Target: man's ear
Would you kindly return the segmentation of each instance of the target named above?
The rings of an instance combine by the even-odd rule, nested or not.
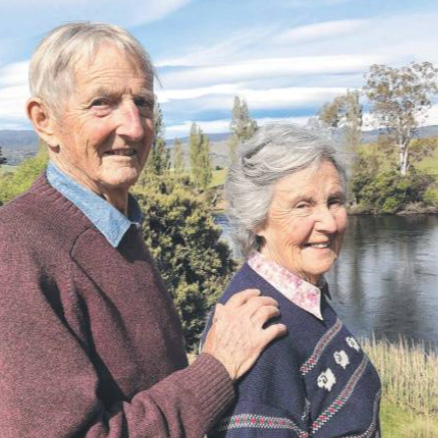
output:
[[[26,107],[28,117],[31,121],[36,132],[46,143],[51,148],[56,148],[60,145],[56,136],[54,128],[55,122],[54,116],[41,99],[36,97],[33,97],[28,100]]]

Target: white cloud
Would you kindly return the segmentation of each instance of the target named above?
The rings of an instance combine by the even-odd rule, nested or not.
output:
[[[0,118],[3,118],[7,120],[22,121],[26,120],[25,109],[25,105],[29,95],[28,87],[19,85],[0,89]]]
[[[273,39],[275,42],[286,43],[296,43],[336,37],[364,30],[367,25],[367,20],[351,19],[353,20],[328,21],[294,28],[280,34]]]
[[[81,0],[63,0],[59,1],[49,0],[20,0],[13,2],[8,2],[1,10],[1,20],[0,37],[19,37],[25,29],[30,29],[33,34],[44,32],[63,23],[71,21],[100,21],[113,23],[125,26],[134,26],[160,20],[191,2],[193,0],[148,0],[144,1],[132,0],[101,0],[97,1]],[[23,14],[23,10],[29,11]],[[16,26],[19,20],[20,26]]]
[[[198,126],[207,134],[220,133],[228,132],[229,130],[230,120],[226,119],[225,120],[203,121],[195,121]],[[186,121],[177,125],[172,125],[166,128],[166,138],[170,139],[176,137],[187,137],[189,134],[191,126],[194,121]]]
[[[176,89],[161,89],[155,90],[160,104],[168,102],[174,100],[178,100],[193,99],[205,96],[215,94],[219,94],[234,95],[239,91],[238,84],[221,84],[217,85],[213,85],[209,87],[198,88]]]
[[[194,121],[206,134],[225,133],[229,131],[230,119],[218,119],[220,120],[206,121]],[[173,125],[166,127],[166,138],[171,139],[178,137],[188,137],[193,121],[185,121],[183,124]],[[261,118],[256,119],[257,124],[260,126],[275,122],[284,122],[293,123],[304,127],[310,117],[304,116],[303,117]]]
[[[253,27],[238,32],[232,35],[228,38],[212,45],[200,45],[192,47],[184,47],[184,55],[175,57],[159,59],[154,63],[156,67],[183,66],[199,66],[214,65],[228,62],[236,58],[247,57],[244,52],[250,51],[252,46],[257,45],[259,41],[264,41],[277,31],[277,27],[264,25],[263,27]]]
[[[21,86],[28,84],[28,78],[29,60],[21,62],[10,64],[0,68],[0,87]]]
[[[263,78],[287,77],[311,75],[356,73],[366,71],[371,64],[380,62],[383,58],[372,55],[350,55],[346,56],[339,55],[333,56],[291,57],[255,59],[235,63],[212,66],[198,67],[167,72],[159,75],[164,88],[172,88],[189,87],[197,85],[228,83],[236,81],[242,81],[259,80]]]

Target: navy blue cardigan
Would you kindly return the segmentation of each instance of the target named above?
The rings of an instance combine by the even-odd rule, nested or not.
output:
[[[353,336],[339,319],[323,294],[321,302],[322,321],[294,304],[255,272],[249,265],[245,264],[232,280],[220,301],[224,303],[235,293],[248,288],[259,288],[264,295],[273,297],[279,303],[282,323],[286,324],[289,334],[281,339],[274,341],[263,353],[252,370],[239,381],[237,388],[237,401],[210,433],[209,437],[224,436],[235,438],[254,437],[299,437],[336,438],[340,437],[377,438],[380,434],[379,420],[380,382],[376,371]],[[206,330],[212,325],[210,317]]]

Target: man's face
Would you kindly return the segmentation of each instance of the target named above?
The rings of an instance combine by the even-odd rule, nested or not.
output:
[[[153,118],[154,96],[151,82],[131,58],[123,54],[114,45],[103,45],[92,60],[82,59],[76,64],[75,75],[74,94],[63,103],[63,108],[54,125],[54,131],[60,150],[54,157],[54,161],[65,171],[78,181],[98,194],[126,193],[137,180],[146,162],[153,138]]]

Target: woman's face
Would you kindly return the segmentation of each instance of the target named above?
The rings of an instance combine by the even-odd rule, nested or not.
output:
[[[312,167],[304,169],[283,178],[275,184],[273,197],[264,226],[255,233],[263,239],[260,251],[264,256],[309,282],[316,284],[322,274],[328,271],[335,261],[340,251],[347,223],[347,216],[345,206],[345,195],[340,175],[332,163],[324,160],[318,167]]]

